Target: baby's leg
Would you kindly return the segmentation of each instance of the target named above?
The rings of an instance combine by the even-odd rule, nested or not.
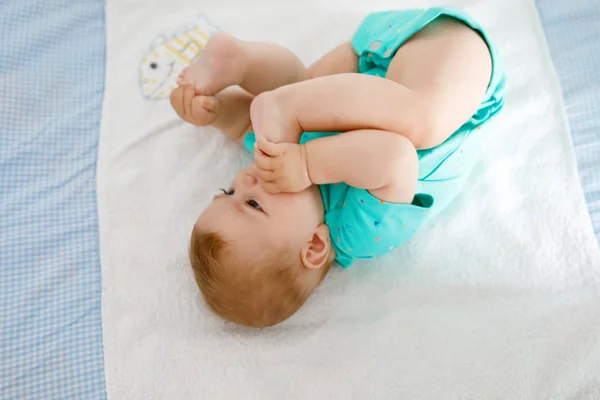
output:
[[[283,87],[261,95],[254,100],[251,107],[251,117],[257,134],[268,137],[277,136],[279,131],[292,131],[298,134],[303,131],[342,131],[372,128],[400,133],[409,139],[417,149],[429,148],[440,144],[475,113],[484,96],[491,74],[491,58],[486,44],[476,32],[453,20],[441,20],[439,26],[436,22],[416,35],[397,51],[388,72],[387,79],[350,73],[323,77]]]
[[[318,60],[307,72],[296,56],[288,50],[274,44],[244,42],[227,35],[219,35],[212,38],[207,45],[199,62],[182,73],[179,83],[196,81],[196,96],[189,99],[190,105],[186,120],[197,125],[213,125],[233,139],[239,140],[250,127],[250,119],[249,108],[253,96],[246,92],[256,94],[295,82],[307,79],[309,72],[312,77],[339,73],[356,71],[358,58],[350,43],[342,44]],[[273,142],[297,142],[300,135],[292,131],[282,131],[276,136],[269,137]],[[178,103],[185,104],[185,88],[176,89],[172,98],[174,109]],[[221,90],[232,85],[239,85],[248,92],[231,89]],[[185,110],[182,104],[180,109]]]
[[[423,122],[424,104],[413,91],[402,85],[384,78],[353,73],[344,73],[317,78],[280,88],[274,91],[264,93],[255,98],[250,109],[251,119],[257,135],[263,136],[272,141],[282,132],[292,132],[296,136],[305,131],[346,131],[364,129],[374,129],[402,133],[418,148],[418,122]]]
[[[250,127],[250,119],[249,110],[253,95],[285,85],[308,79],[308,73],[298,58],[290,51],[278,45],[263,43],[244,42],[226,34],[219,34],[209,40],[198,61],[182,71],[177,82],[180,86],[171,93],[171,103],[178,114],[186,121],[199,126],[212,125],[234,140],[241,140]],[[231,86],[240,85],[246,91]]]
[[[416,34],[402,46],[393,59],[388,69],[386,78],[411,88],[421,98],[426,99],[427,112],[430,116],[429,132],[422,132],[424,147],[433,147],[443,142],[475,114],[481,105],[491,78],[492,68],[492,61],[488,46],[478,32],[454,18],[444,17],[435,21]]]
[[[198,126],[212,125],[231,139],[240,141],[250,125],[249,108],[254,96],[238,87],[230,87],[212,96],[196,96],[193,84],[184,82],[171,92],[170,98],[171,104],[178,115],[185,121]]]
[[[359,58],[352,46],[351,42],[345,42],[334,49],[318,60],[308,68],[308,73],[311,79],[312,78],[344,73],[357,72]]]
[[[284,85],[302,81],[308,78],[308,72],[298,57],[289,50],[285,48],[274,44],[242,41],[226,34],[220,34],[211,38],[208,42],[198,61],[186,69],[182,74],[179,82],[195,82],[197,94],[211,96],[230,86],[239,85],[250,93],[255,95],[265,91],[272,90]]]

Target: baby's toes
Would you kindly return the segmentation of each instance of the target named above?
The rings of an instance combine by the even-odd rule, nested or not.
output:
[[[188,70],[189,66],[184,66],[186,67],[183,67],[178,76],[179,78],[183,78],[187,70]]]
[[[185,66],[178,75],[176,79],[176,82],[179,86],[183,80],[185,74],[188,68],[188,66]]]

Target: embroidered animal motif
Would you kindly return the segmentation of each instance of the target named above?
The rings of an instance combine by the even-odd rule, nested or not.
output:
[[[220,30],[210,24],[206,18],[201,16],[193,25],[178,29],[172,36],[161,35],[152,42],[147,54],[143,57],[140,67],[140,82],[143,95],[147,100],[157,100],[169,98],[170,92],[176,87],[176,79],[183,68],[189,65],[199,56],[210,37]]]

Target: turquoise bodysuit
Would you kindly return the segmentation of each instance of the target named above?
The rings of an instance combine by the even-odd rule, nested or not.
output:
[[[366,190],[349,186],[342,182],[333,184],[319,185],[325,208],[325,221],[331,231],[331,238],[337,254],[336,261],[343,267],[349,267],[355,259],[367,259],[383,255],[405,242],[425,223],[444,209],[459,192],[478,158],[484,134],[480,127],[501,109],[504,103],[505,75],[497,53],[480,25],[460,9],[447,7],[422,10],[379,12],[368,15],[359,27],[352,40],[353,48],[359,56],[359,73],[384,77],[392,58],[400,46],[415,33],[437,18],[444,15],[459,19],[480,33],[488,45],[492,59],[492,75],[485,97],[476,113],[442,144],[431,149],[418,151],[419,167],[418,188],[412,204],[397,204],[384,202],[376,198]],[[321,137],[339,134],[339,132],[305,132],[300,139],[301,144]],[[244,146],[252,153],[255,140],[255,134],[251,132],[246,135]]]

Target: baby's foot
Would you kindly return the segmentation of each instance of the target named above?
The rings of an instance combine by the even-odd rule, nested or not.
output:
[[[287,142],[298,143],[302,131],[298,121],[288,108],[286,108],[278,97],[276,93],[272,92],[263,92],[254,99],[251,104],[250,111],[251,119],[254,131],[258,137],[264,137],[268,140],[274,143]]]
[[[185,75],[185,74],[189,67],[187,66],[183,68],[179,74],[176,80],[177,85],[181,85],[183,83],[183,79]]]
[[[178,84],[185,82],[195,82],[196,94],[209,95],[214,95],[229,86],[240,84],[243,78],[245,67],[245,55],[243,49],[243,43],[237,39],[227,34],[217,34],[208,41],[197,62],[185,68],[178,79]]]

